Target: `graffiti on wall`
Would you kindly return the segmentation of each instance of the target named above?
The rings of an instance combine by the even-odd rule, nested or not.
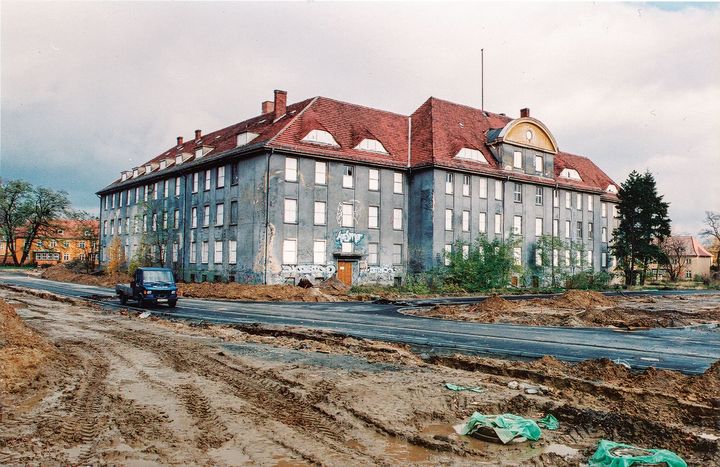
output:
[[[300,264],[298,265],[282,265],[280,275],[284,278],[294,278],[298,279],[303,277],[307,277],[311,279],[318,277],[328,278],[335,274],[336,270],[336,266],[333,264]]]
[[[359,246],[363,239],[365,238],[365,234],[357,232],[355,232],[350,229],[341,229],[336,232],[335,237],[335,244],[336,248],[340,249],[343,243],[352,243],[356,246]]]
[[[364,265],[359,269],[359,276],[361,281],[370,282],[393,282],[395,277],[401,273],[399,266],[385,265],[368,266]]]

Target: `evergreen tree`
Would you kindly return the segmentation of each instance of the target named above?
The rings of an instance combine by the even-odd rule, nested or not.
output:
[[[618,265],[624,272],[626,285],[636,284],[639,277],[641,285],[645,283],[645,274],[649,263],[662,258],[662,252],[659,245],[665,237],[670,236],[670,220],[667,215],[669,203],[663,201],[663,196],[658,194],[654,177],[648,170],[643,175],[633,170],[621,187],[618,196],[620,201],[618,207],[620,222],[618,227],[614,231],[614,241],[612,247],[613,254],[618,259]]]

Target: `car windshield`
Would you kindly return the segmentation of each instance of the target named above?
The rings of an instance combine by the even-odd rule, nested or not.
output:
[[[143,281],[147,283],[150,282],[161,282],[174,283],[173,274],[169,271],[143,271]]]

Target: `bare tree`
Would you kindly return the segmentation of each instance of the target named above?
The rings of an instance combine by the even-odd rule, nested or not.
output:
[[[703,222],[707,227],[700,231],[701,236],[713,239],[715,244],[720,244],[720,213],[710,211],[706,211],[706,216]],[[720,247],[716,252],[715,264],[720,268]]]
[[[668,237],[661,243],[660,247],[664,256],[662,263],[665,267],[672,282],[676,282],[681,277],[685,267],[684,261],[684,257],[686,254],[685,242],[679,237]]]

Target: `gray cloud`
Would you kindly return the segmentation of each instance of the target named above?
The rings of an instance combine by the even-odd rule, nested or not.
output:
[[[651,169],[670,205],[676,231],[697,233],[705,209],[720,210],[717,164],[720,158],[720,123],[717,112],[720,96],[720,8],[670,7],[661,9],[648,4],[574,3],[443,4],[437,3],[22,3],[2,2],[2,61],[0,170],[3,177],[21,177],[70,192],[77,206],[97,210],[94,192],[117,177],[120,170],[135,166],[171,146],[176,135],[190,136],[195,127],[210,131],[257,114],[260,101],[271,97],[273,88],[288,89],[290,101],[321,95],[408,114],[431,95],[475,106],[480,106],[480,48],[485,47],[485,108],[514,115],[525,105],[553,131],[562,150],[588,156],[620,183],[631,169]]]

